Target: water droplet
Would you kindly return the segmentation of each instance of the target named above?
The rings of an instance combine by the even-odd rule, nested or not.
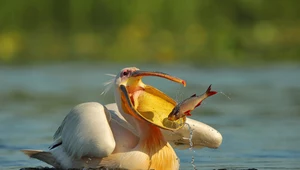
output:
[[[180,86],[177,91],[176,95],[175,96],[175,100],[178,104],[181,98],[182,99],[183,94],[182,87],[183,86]]]
[[[231,100],[231,98],[223,92],[221,90],[219,93],[225,96],[230,100]]]
[[[193,149],[193,144],[192,140],[193,134],[193,130],[189,124],[188,123],[184,123],[188,126],[190,134],[189,135],[189,142],[190,146],[189,150],[193,152],[191,153],[196,153],[195,152]],[[195,158],[194,160],[194,155],[192,154],[192,158],[190,163],[192,164],[194,170],[197,170],[195,163],[194,165]]]

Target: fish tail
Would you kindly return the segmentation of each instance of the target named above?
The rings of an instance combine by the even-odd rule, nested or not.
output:
[[[215,91],[211,91],[211,84],[206,91],[206,93],[207,97],[211,96],[215,94],[217,94],[217,92]]]

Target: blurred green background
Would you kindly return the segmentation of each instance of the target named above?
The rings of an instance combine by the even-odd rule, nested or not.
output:
[[[223,142],[220,148],[216,150],[204,149],[200,150],[175,150],[181,161],[181,169],[192,169],[191,161],[193,155],[197,169],[246,169],[250,168],[265,169],[299,169],[300,165],[300,125],[300,0],[127,0],[0,0],[0,139],[0,168],[19,170],[24,167],[47,166],[38,161],[28,158],[18,150],[23,149],[47,149],[51,143],[53,134],[71,108],[82,102],[95,101],[104,104],[115,102],[112,90],[104,96],[99,95],[105,88],[101,85],[110,79],[105,73],[117,74],[120,69],[130,66],[136,66],[144,70],[162,71],[183,78],[189,85],[185,88],[164,80],[145,78],[145,82],[156,87],[177,101],[187,98],[195,93],[200,94],[211,84],[219,94],[206,101],[193,114],[192,118],[210,125],[220,131],[223,136]]]
[[[75,61],[91,61],[123,63],[154,63],[164,64],[185,63],[195,65],[220,65],[227,66],[256,65],[270,63],[292,63],[300,61],[300,0],[294,0],[163,0],[140,1],[124,0],[114,1],[108,0],[0,0],[0,64],[22,64],[53,63]]]

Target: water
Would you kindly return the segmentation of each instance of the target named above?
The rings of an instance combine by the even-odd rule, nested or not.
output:
[[[189,150],[193,152],[194,152],[193,147],[193,141],[192,143],[193,135],[193,129],[191,129],[191,127],[187,122],[186,125],[188,126],[189,134],[190,132],[189,137],[189,143],[190,147]],[[191,162],[191,164],[193,168],[193,170],[197,170],[195,163],[194,165],[195,160],[194,155],[192,155]]]
[[[193,111],[193,118],[208,124],[219,130],[223,137],[223,143],[219,149],[203,149],[192,152],[188,149],[176,151],[181,161],[181,169],[193,169],[191,161],[194,156],[194,165],[199,169],[217,169],[221,168],[236,169],[254,168],[261,169],[300,169],[300,132],[300,66],[292,66],[228,69],[229,68],[199,69],[187,67],[156,67],[138,66],[147,70],[162,71],[187,80],[187,87],[183,88],[169,81],[157,78],[145,78],[145,82],[158,88],[174,98],[180,93],[179,99],[183,99],[195,93],[200,94],[205,91],[208,85],[212,84],[212,89],[225,93],[231,100],[222,94],[216,95],[205,100],[200,107]],[[75,105],[83,102],[96,101],[103,103],[111,103],[114,99],[111,91],[104,96],[100,95],[104,88],[102,84],[111,79],[106,73],[116,74],[124,66],[114,65],[107,65],[75,64],[71,65],[0,67],[0,169],[17,169],[24,167],[47,166],[43,163],[33,159],[29,159],[21,153],[19,149],[39,149],[46,150],[52,141],[52,136],[64,117]]]

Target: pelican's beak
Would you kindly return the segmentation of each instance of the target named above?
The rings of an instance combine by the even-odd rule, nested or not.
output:
[[[150,76],[154,76],[163,78],[168,79],[177,83],[181,83],[185,88],[186,84],[185,80],[183,80],[179,78],[175,77],[165,73],[160,72],[156,72],[144,71],[136,70],[138,71],[133,72],[131,76],[132,77],[139,77]]]
[[[122,108],[125,111],[129,114],[138,119],[143,119],[150,123],[155,125],[161,128],[169,130],[176,130],[182,127],[186,121],[186,117],[181,118],[175,121],[168,121],[168,115],[176,105],[176,102],[171,98],[162,92],[155,88],[142,82],[142,78],[145,76],[155,76],[167,79],[181,84],[186,85],[185,81],[179,78],[160,72],[153,72],[136,70],[128,77],[127,81],[120,83],[119,89],[121,94]]]

